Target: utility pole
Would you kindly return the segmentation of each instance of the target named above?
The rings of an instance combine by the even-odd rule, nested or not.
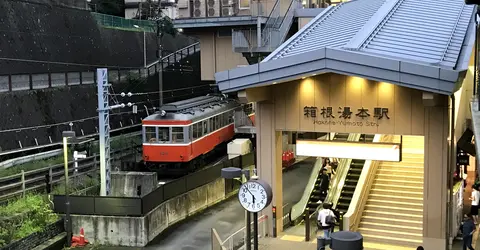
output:
[[[159,90],[159,106],[160,108],[163,104],[163,60],[162,49],[162,45],[163,29],[163,22],[159,19],[158,18],[156,22],[157,26],[157,47],[158,45],[157,53],[157,57],[159,64],[158,74]]]
[[[109,89],[110,85],[108,82],[108,70],[105,68],[98,68],[97,71],[98,108],[99,118],[99,139],[100,161],[100,177],[101,181],[100,190],[100,196],[108,196],[110,193],[110,175],[111,171],[110,158],[110,136],[109,113],[110,109],[123,108],[126,106],[125,104],[117,104],[109,107]],[[127,105],[130,108],[133,104],[129,102]],[[133,96],[129,91],[128,96]],[[126,95],[123,92],[122,97]]]

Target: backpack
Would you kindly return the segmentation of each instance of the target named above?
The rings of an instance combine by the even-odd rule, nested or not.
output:
[[[334,225],[336,221],[334,216],[330,215],[327,215],[325,219],[325,223],[329,225]]]

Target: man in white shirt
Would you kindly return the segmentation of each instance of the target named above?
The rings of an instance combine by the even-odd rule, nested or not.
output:
[[[326,239],[330,239],[330,232],[332,227],[334,227],[334,221],[332,222],[327,219],[331,219],[335,220],[336,218],[335,214],[333,212],[330,208],[329,204],[327,203],[323,203],[323,209],[319,211],[317,221],[318,219],[318,227],[323,230],[323,237]]]
[[[472,193],[470,199],[472,201],[471,204],[471,214],[473,218],[475,224],[478,224],[478,213],[480,201],[480,191],[478,191],[478,186],[474,185],[472,187]]]

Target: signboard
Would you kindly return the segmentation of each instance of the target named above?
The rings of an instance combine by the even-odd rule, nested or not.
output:
[[[384,161],[390,161],[399,162],[401,159],[401,149],[400,144],[388,143],[369,143],[347,142],[326,141],[314,140],[297,140],[296,149],[296,154],[301,156],[322,157],[353,159],[375,160]]]
[[[382,107],[375,107],[371,109],[363,107],[359,108],[353,108],[348,106],[342,107],[338,107],[338,109],[334,109],[333,107],[323,107],[319,108],[314,106],[304,106],[304,116],[311,118],[314,124],[323,125],[337,125],[337,124],[349,126],[374,126],[378,127],[379,125],[378,121],[384,119],[390,119],[388,113],[389,109]],[[353,118],[357,117],[362,119],[356,119],[352,122],[352,116]]]
[[[457,163],[458,165],[462,165],[466,166],[469,165],[469,155],[463,154],[461,155],[457,155]]]

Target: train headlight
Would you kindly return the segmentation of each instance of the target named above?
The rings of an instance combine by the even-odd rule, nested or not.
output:
[[[162,115],[160,116],[165,116],[166,115],[166,111],[165,110],[161,110],[160,114]]]

